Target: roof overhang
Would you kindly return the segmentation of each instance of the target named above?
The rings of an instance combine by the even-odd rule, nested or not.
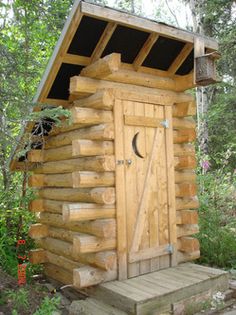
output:
[[[84,0],[75,0],[69,16],[65,24],[53,53],[51,57],[33,100],[34,103],[49,104],[58,106],[61,105],[66,107],[69,103],[69,81],[72,76],[79,75],[82,68],[87,66],[102,57],[113,52],[121,53],[122,66],[126,69],[155,74],[159,76],[178,78],[179,77],[186,77],[193,72],[194,62],[194,51],[195,43],[200,41],[204,51],[209,53],[218,49],[218,43],[213,39],[165,24],[161,23],[124,12],[95,4],[89,2]],[[31,122],[22,128],[19,139],[22,139],[24,133],[31,132],[33,125]],[[15,169],[18,162],[13,159],[18,149],[15,149],[10,159],[11,169]],[[40,110],[40,107],[35,106],[34,111]]]
[[[123,63],[129,66],[134,66],[143,49],[147,48],[149,52],[146,57],[139,65],[139,70],[141,71],[148,67],[154,69],[160,74],[167,77],[170,64],[167,69],[163,69],[163,65],[150,62],[153,57],[152,49],[159,38],[160,43],[156,49],[160,54],[162,48],[166,47],[173,51],[175,48],[176,54],[169,60],[173,62],[180,52],[187,48],[189,53],[186,57],[193,63],[190,55],[193,54],[191,47],[194,43],[196,38],[200,38],[204,43],[206,49],[210,52],[218,49],[218,44],[214,39],[210,38],[158,22],[106,7],[80,0],[76,0],[73,6],[51,58],[35,95],[34,102],[54,104],[57,105],[67,105],[68,101],[64,95],[61,95],[57,98],[55,91],[59,86],[60,77],[64,77],[64,82],[68,80],[68,76],[78,75],[81,69],[102,56],[104,51],[115,52],[121,52],[124,56],[128,54],[130,50],[118,51],[112,40],[113,35],[117,41],[122,41],[122,35],[125,36],[125,32],[132,34],[137,37],[136,42],[130,38],[130,45],[136,46],[136,58],[132,59],[132,55],[123,59],[129,60]],[[86,40],[88,44],[83,43],[86,31],[85,26],[89,27],[90,23],[94,31],[91,38],[89,29]],[[74,48],[70,49],[72,42],[77,40],[78,50]],[[164,55],[168,55],[169,51],[164,51]],[[178,68],[175,73],[171,73],[178,76]],[[137,45],[137,41],[141,42],[141,45]],[[79,47],[81,42],[83,47]]]

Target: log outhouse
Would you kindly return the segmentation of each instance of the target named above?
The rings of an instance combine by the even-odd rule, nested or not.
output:
[[[122,280],[170,267],[198,258],[200,254],[198,241],[193,235],[198,232],[198,206],[195,169],[196,161],[193,141],[196,136],[194,117],[196,110],[193,94],[184,92],[190,88],[215,82],[214,60],[217,56],[217,43],[212,39],[170,26],[84,1],[76,1],[40,84],[34,100],[38,104],[34,111],[43,110],[49,104],[66,108],[71,112],[72,125],[65,122],[59,127],[53,127],[53,122],[46,117],[41,125],[28,124],[23,131],[32,137],[32,149],[23,157],[14,157],[11,164],[13,170],[30,170],[29,185],[37,190],[37,198],[29,205],[30,211],[37,213],[38,222],[30,227],[29,234],[36,242],[38,249],[30,251],[31,263],[42,263],[47,275],[62,282],[82,288],[117,279]]]

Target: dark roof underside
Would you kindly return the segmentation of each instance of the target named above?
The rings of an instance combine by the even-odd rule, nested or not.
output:
[[[132,64],[151,33],[120,25],[118,24],[108,43],[104,49],[101,57],[103,57],[114,52],[120,53],[122,62]],[[93,52],[97,45],[108,23],[107,21],[102,20],[86,16],[83,16],[69,47],[67,53],[78,56],[91,57]],[[142,66],[155,69],[166,71],[184,47],[185,42],[173,39],[167,37],[159,36],[143,63]],[[49,92],[47,96],[48,99],[57,99],[68,100],[69,94],[69,78],[75,75],[79,75],[83,67],[84,66],[62,63],[60,68]],[[193,68],[193,53],[192,51],[175,74],[185,75],[191,72]]]

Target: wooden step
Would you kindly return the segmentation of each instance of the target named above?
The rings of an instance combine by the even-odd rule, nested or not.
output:
[[[224,271],[189,263],[185,263],[178,266],[162,270],[137,277],[121,281],[113,281],[85,290],[89,295],[103,302],[113,306],[129,314],[139,315],[157,314],[154,312],[164,312],[170,310],[174,303],[190,298],[204,292],[210,291],[213,293],[217,291],[225,292],[228,288],[228,273]]]

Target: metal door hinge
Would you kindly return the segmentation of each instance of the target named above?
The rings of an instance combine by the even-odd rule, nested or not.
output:
[[[168,254],[173,254],[174,250],[173,246],[170,244],[168,244],[166,248],[166,252],[170,253]]]
[[[169,120],[165,119],[167,120],[163,120],[161,123],[161,125],[165,128],[169,128]]]

